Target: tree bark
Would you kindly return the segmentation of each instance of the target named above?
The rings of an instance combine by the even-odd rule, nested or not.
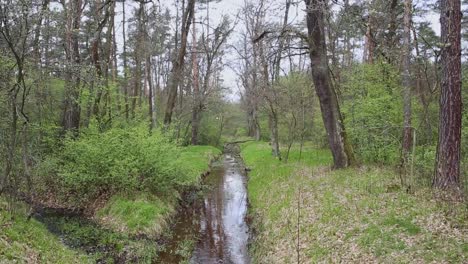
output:
[[[398,25],[397,21],[398,15],[397,9],[400,1],[398,0],[391,0],[389,8],[389,15],[390,19],[386,36],[386,40],[385,55],[390,61],[390,63],[394,63],[396,58],[398,53],[395,49],[397,42],[397,35]],[[406,9],[406,0],[405,1],[405,28],[406,26],[406,14],[407,16]],[[403,38],[406,38],[406,33],[405,31]],[[410,10],[411,12],[411,7]]]
[[[375,42],[373,34],[373,25],[374,21],[371,6],[369,6],[369,12],[367,20],[367,27],[365,37],[364,59],[365,63],[373,64],[374,60]],[[372,5],[372,3],[369,4]]]
[[[194,13],[195,0],[189,0],[186,10],[183,15],[183,19],[181,35],[181,45],[176,56],[173,61],[173,65],[170,76],[168,82],[168,87],[169,93],[165,112],[164,123],[166,127],[170,125],[172,120],[172,116],[176,101],[177,97],[178,89],[182,79],[183,70],[183,66],[185,59],[187,44],[188,33],[191,25],[192,17]]]
[[[411,81],[410,68],[411,46],[411,27],[412,5],[412,0],[405,0],[404,30],[403,39],[403,50],[402,57],[403,61],[402,74],[403,98],[403,108],[404,115],[403,134],[402,147],[401,160],[401,164],[402,174],[407,175],[408,163],[412,145],[412,117],[411,94]]]
[[[458,189],[461,187],[460,178],[460,162],[461,142],[462,108],[461,85],[461,0],[441,0],[441,34],[443,46],[441,52],[442,75],[441,82],[440,110],[439,119],[439,133],[435,169],[435,173],[433,179],[433,187],[443,189]]]
[[[192,54],[192,61],[193,83],[193,97],[192,114],[191,127],[192,125],[191,136],[191,145],[198,145],[198,138],[200,118],[200,102],[199,79],[198,65],[197,56],[197,41],[196,32],[195,15],[191,18],[193,19],[192,28],[193,31],[192,36],[193,37],[192,42],[193,47]]]
[[[334,168],[338,169],[347,167],[355,163],[355,160],[352,148],[348,141],[336,94],[332,86],[331,81],[328,64],[324,26],[324,9],[326,4],[326,0],[305,0],[306,5],[308,34],[310,55],[312,70],[312,77],[316,92],[320,102],[322,117],[327,133],[329,145],[334,161]]]
[[[123,85],[124,98],[125,110],[125,115],[127,122],[129,118],[129,108],[128,87],[128,65],[127,60],[126,39],[126,18],[125,5],[125,1],[123,1],[122,4],[122,26],[123,46],[123,55],[122,53],[123,61],[123,68],[124,66],[123,72],[124,76]]]
[[[136,49],[134,50],[135,68],[135,75],[133,79],[134,82],[133,87],[132,97],[131,104],[131,116],[133,120],[136,116],[135,112],[137,104],[137,99],[141,100],[142,92],[141,94],[142,69],[142,65],[141,67],[142,59],[142,52],[144,39],[143,24],[144,8],[144,4],[145,3],[141,2],[137,16],[138,16],[138,29],[136,44]],[[141,103],[138,104],[141,105]]]
[[[63,105],[62,126],[65,131],[71,131],[76,137],[78,133],[80,124],[80,114],[81,110],[79,102],[81,77],[80,76],[80,65],[81,61],[79,47],[79,34],[81,22],[82,8],[82,0],[74,0],[68,2],[68,8],[65,4],[65,1],[62,1],[64,8],[69,9],[66,11],[67,19],[66,43],[65,45],[67,64],[65,79],[65,100]]]

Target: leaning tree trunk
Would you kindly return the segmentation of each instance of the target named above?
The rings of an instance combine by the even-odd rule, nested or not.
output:
[[[329,145],[333,156],[335,168],[345,168],[355,163],[355,160],[352,148],[348,141],[336,94],[331,82],[328,63],[325,37],[324,22],[324,10],[326,7],[326,0],[305,0],[307,8],[307,22],[313,83],[320,102],[322,117],[327,133]]]
[[[168,82],[168,97],[166,107],[164,120],[164,124],[166,127],[169,126],[172,120],[172,116],[175,105],[176,102],[179,84],[181,83],[186,52],[187,46],[187,42],[188,34],[192,21],[192,17],[194,14],[195,0],[189,0],[188,5],[185,12],[184,11],[183,19],[181,35],[181,46],[178,51],[177,56],[173,61],[173,65]]]
[[[439,125],[439,134],[436,161],[435,172],[433,180],[433,187],[444,189],[455,189],[460,188],[460,159],[461,137],[462,113],[461,82],[461,0],[441,0],[441,34],[443,46],[441,56],[442,71],[440,104]]]

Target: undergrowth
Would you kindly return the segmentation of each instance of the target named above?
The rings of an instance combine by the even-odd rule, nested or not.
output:
[[[393,170],[382,167],[364,167],[335,171],[330,171],[331,157],[329,151],[317,150],[308,145],[302,154],[303,160],[298,160],[299,152],[297,148],[292,151],[289,163],[285,164],[271,157],[271,151],[268,144],[253,142],[242,145],[242,155],[246,163],[252,170],[250,174],[248,188],[251,205],[251,214],[254,218],[254,228],[257,232],[252,247],[253,256],[256,263],[297,263],[298,255],[300,263],[334,262],[357,263],[463,263],[468,261],[468,214],[466,204],[454,202],[449,203],[435,199],[432,189],[416,186],[409,192],[399,186],[399,179]]]

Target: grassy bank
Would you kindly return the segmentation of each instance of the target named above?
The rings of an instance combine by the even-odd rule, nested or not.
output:
[[[14,214],[7,212],[7,203],[0,197],[0,263],[95,263],[93,259],[81,252],[70,249],[63,244],[55,235],[51,234],[43,224],[33,219],[28,220],[27,217],[25,207],[16,210]]]
[[[164,177],[164,189],[157,186],[150,186],[146,188],[122,189],[107,199],[91,201],[92,207],[97,209],[92,220],[77,217],[47,216],[40,222],[33,218],[28,220],[26,214],[27,206],[13,214],[7,213],[7,204],[0,199],[0,263],[94,263],[98,260],[107,263],[152,263],[157,257],[158,247],[155,239],[164,235],[180,201],[182,192],[200,185],[203,174],[208,171],[210,162],[222,152],[218,149],[207,146],[193,146],[180,148],[163,154],[175,154],[172,160],[166,156],[163,160],[171,160],[169,171],[157,171],[163,175],[169,175]],[[45,223],[61,236],[61,240],[49,231]],[[177,171],[178,175],[168,176],[173,172]],[[95,178],[106,175],[96,173]],[[107,186],[111,186],[112,181],[108,181]],[[92,179],[99,183],[100,179]],[[167,168],[160,165],[158,168]],[[121,171],[128,170],[122,167]],[[74,197],[69,197],[72,202]],[[113,176],[124,178],[123,176]]]
[[[416,188],[410,193],[400,189],[398,176],[392,170],[374,167],[365,167],[336,171],[332,171],[328,168],[332,160],[329,152],[315,149],[309,146],[304,149],[303,160],[299,161],[299,150],[293,149],[289,164],[282,163],[271,157],[271,150],[267,144],[253,142],[242,145],[242,155],[247,166],[251,168],[248,188],[251,205],[251,213],[254,217],[254,227],[257,233],[252,248],[255,263],[297,263],[298,255],[301,263],[331,262],[360,263],[432,263],[463,263],[468,261],[468,216],[466,204],[441,202],[434,199],[432,191],[426,188]]]
[[[169,219],[174,215],[175,211],[181,197],[181,192],[189,188],[198,187],[201,183],[202,175],[209,170],[209,166],[212,160],[221,154],[220,150],[210,146],[190,146],[182,149],[180,155],[175,162],[178,169],[182,174],[187,175],[182,183],[179,183],[178,188],[174,189],[158,194],[143,193],[129,194],[120,194],[116,195],[102,208],[96,214],[98,221],[107,227],[115,231],[122,232],[131,235],[143,235],[151,237],[158,237],[168,226]]]

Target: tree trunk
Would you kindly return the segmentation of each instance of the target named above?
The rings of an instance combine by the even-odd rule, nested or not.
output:
[[[402,174],[407,175],[408,163],[412,145],[412,119],[411,92],[410,58],[411,56],[411,27],[412,5],[412,0],[405,0],[404,32],[403,39],[403,50],[402,57],[403,61],[402,74],[403,98],[403,107],[404,117],[403,134],[402,147],[401,160],[401,164]]]
[[[195,0],[189,0],[186,10],[183,15],[183,19],[181,35],[181,45],[176,56],[173,61],[173,65],[167,86],[169,91],[166,107],[164,121],[165,127],[169,126],[172,120],[172,116],[176,101],[177,97],[178,89],[182,79],[183,69],[185,58],[187,43],[188,33],[191,25],[192,17],[194,13]]]
[[[370,5],[369,7],[369,12],[367,20],[367,25],[365,37],[364,59],[365,63],[373,64],[375,47],[375,43],[373,33],[373,16],[371,11],[372,7]]]
[[[460,160],[462,113],[461,80],[461,0],[441,0],[441,34],[443,47],[441,53],[442,74],[441,83],[440,109],[439,124],[439,134],[436,161],[435,172],[433,180],[433,187],[444,189],[460,189]]]
[[[155,96],[154,85],[153,83],[151,65],[151,59],[150,55],[148,55],[146,61],[146,71],[148,86],[149,97],[148,99],[149,107],[149,111],[150,127],[150,131],[154,129],[156,126],[156,115]]]
[[[142,85],[141,86],[142,76],[142,57],[144,37],[143,26],[144,7],[144,3],[141,1],[137,16],[138,16],[138,29],[136,44],[136,49],[134,50],[135,66],[135,75],[133,79],[134,82],[133,87],[132,97],[131,104],[131,116],[133,120],[136,114],[135,114],[137,103],[138,98],[138,105],[141,106],[140,100],[142,95],[141,91]]]
[[[313,81],[318,98],[319,98],[324,125],[326,129],[330,148],[334,161],[334,168],[345,168],[355,163],[355,160],[352,148],[348,141],[341,114],[336,94],[331,84],[331,80],[329,71],[324,30],[324,9],[326,4],[326,0],[305,0],[307,8],[307,21],[310,55]]]
[[[412,29],[415,49],[417,61],[417,65],[416,69],[417,73],[416,79],[416,90],[419,96],[423,109],[423,114],[424,132],[425,136],[423,140],[422,140],[424,144],[431,143],[433,139],[432,132],[432,127],[429,116],[429,110],[430,102],[426,96],[426,91],[430,89],[424,87],[422,81],[423,77],[423,73],[421,69],[421,58],[416,30],[413,25]]]
[[[80,74],[80,61],[81,63],[79,48],[79,35],[82,10],[82,0],[75,0],[68,3],[69,7],[63,7],[68,9],[67,14],[67,22],[66,43],[65,45],[67,57],[67,68],[65,78],[65,99],[63,108],[62,125],[64,131],[70,131],[77,135],[78,133],[80,122],[80,113],[81,111],[79,102],[80,90],[80,83],[81,79]]]
[[[397,42],[397,35],[398,25],[397,21],[398,15],[397,9],[399,0],[391,0],[389,10],[389,15],[390,19],[386,36],[385,55],[389,60],[390,63],[394,63],[396,59],[398,53],[395,49]],[[406,26],[406,16],[408,15],[406,12],[406,0],[405,1],[405,28]],[[404,36],[405,39],[407,34],[405,31]],[[411,6],[410,9],[411,12]],[[411,14],[410,15],[411,18]]]
[[[123,90],[124,94],[125,114],[126,119],[128,122],[129,116],[129,108],[128,87],[128,70],[126,43],[126,22],[125,1],[123,1],[122,4],[122,17],[123,15],[122,22],[122,26],[123,46],[123,55],[122,53],[123,61],[124,71]]]
[[[200,102],[199,77],[198,69],[197,52],[197,41],[196,32],[195,15],[192,16],[193,20],[192,31],[193,29],[192,38],[193,36],[192,43],[193,47],[192,52],[192,62],[193,84],[193,97],[192,114],[191,127],[192,125],[191,144],[194,145],[198,145],[198,137],[200,121]]]
[[[280,149],[279,141],[278,124],[278,117],[276,111],[271,110],[269,113],[269,121],[271,140],[270,140],[272,151],[272,155],[280,160],[282,159]]]

